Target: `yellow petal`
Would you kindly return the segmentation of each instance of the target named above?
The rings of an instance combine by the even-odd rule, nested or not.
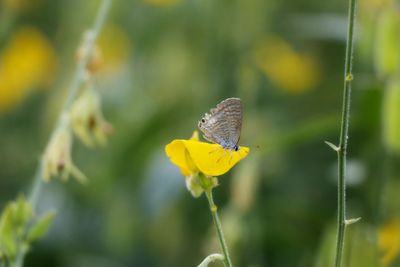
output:
[[[227,172],[236,164],[241,160],[246,157],[250,149],[247,147],[240,147],[239,151],[235,151],[227,149],[223,149],[220,145],[207,143],[199,141],[198,132],[194,130],[192,137],[188,140],[178,139],[180,140],[174,140],[165,147],[165,151],[171,162],[179,167],[183,175],[187,177],[192,175],[196,175],[200,170],[205,176],[219,176],[224,174]]]
[[[248,155],[250,149],[247,147],[240,147],[239,151],[235,151],[227,149],[223,149],[220,145],[201,142],[189,140],[182,140],[190,155],[194,163],[201,172],[208,176],[219,176],[224,174],[230,170],[233,166]]]
[[[6,44],[0,55],[0,107],[0,112],[8,110],[20,103],[31,91],[40,88],[45,88],[52,79],[54,73],[56,61],[56,57],[54,49],[52,45],[41,32],[31,27],[22,27],[11,36],[8,44]]]
[[[194,168],[193,163],[189,162],[190,158],[188,154],[187,150],[184,144],[185,140],[174,140],[165,147],[165,151],[167,155],[170,159],[172,163],[179,167],[181,172],[183,176],[190,176],[190,174],[194,171],[193,166]]]
[[[379,232],[379,244],[378,242],[380,248],[384,254],[382,258],[382,263],[383,261],[384,266],[389,266],[396,258],[400,253],[400,218],[394,218],[389,221],[380,227]]]

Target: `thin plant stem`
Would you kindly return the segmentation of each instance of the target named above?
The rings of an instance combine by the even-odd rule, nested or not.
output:
[[[352,69],[353,51],[354,32],[355,20],[355,0],[349,0],[348,21],[347,39],[346,46],[344,82],[341,125],[339,146],[337,147],[338,159],[338,203],[337,226],[337,241],[336,246],[335,267],[340,267],[342,263],[346,225],[346,196],[345,192],[346,186],[346,161],[348,138],[349,121],[350,113],[351,91],[351,83],[353,79]]]
[[[59,128],[67,126],[70,120],[66,120],[63,114],[67,114],[73,102],[77,96],[80,88],[85,79],[86,73],[86,67],[90,59],[90,51],[92,51],[97,38],[104,24],[110,9],[112,0],[102,0],[96,16],[94,24],[85,37],[83,45],[85,52],[81,60],[77,63],[76,70],[65,101],[57,122],[48,141],[47,146],[49,145],[50,141]],[[42,158],[39,163],[34,177],[33,182],[29,196],[29,201],[31,204],[33,210],[36,210],[40,194],[43,189],[43,183],[42,179],[44,170],[43,165],[44,163]],[[26,253],[23,249],[19,248],[15,259],[14,267],[23,267],[24,259]]]
[[[224,236],[221,223],[217,212],[217,207],[214,202],[212,193],[212,189],[210,189],[206,191],[206,196],[208,200],[209,205],[213,220],[214,224],[216,228],[219,241],[223,252],[224,258],[223,262],[225,267],[233,267],[232,262],[230,258],[227,245]]]
[[[34,209],[38,201],[38,198],[42,188],[43,182],[42,184],[43,169],[42,162],[40,162],[35,174],[29,197],[29,201],[31,204],[33,209]]]
[[[47,145],[49,145],[51,138],[57,131],[60,127],[66,126],[65,124],[69,123],[69,120],[66,120],[64,114],[68,112],[72,104],[78,93],[81,86],[85,79],[86,71],[86,65],[88,64],[90,57],[90,51],[92,51],[95,42],[103,26],[110,8],[111,6],[111,0],[102,0],[101,4],[98,11],[94,25],[85,38],[83,46],[86,52],[81,60],[77,64],[76,70],[67,96],[62,109],[59,115],[59,118],[51,134]],[[31,204],[34,210],[37,204],[38,198],[40,194],[42,181],[43,171],[43,162],[40,162],[36,173],[31,191],[29,198]]]

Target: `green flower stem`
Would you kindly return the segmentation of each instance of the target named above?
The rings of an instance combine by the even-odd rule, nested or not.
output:
[[[346,184],[345,180],[346,176],[346,161],[348,136],[350,109],[351,91],[351,83],[353,79],[352,70],[353,48],[355,17],[355,0],[349,0],[348,23],[345,63],[345,71],[343,95],[343,100],[342,115],[340,135],[340,142],[337,148],[338,158],[338,204],[337,227],[337,239],[336,248],[335,267],[340,267],[342,263],[345,236],[346,224],[346,205],[345,190]]]
[[[94,26],[90,29],[89,34],[85,39],[83,45],[85,52],[83,57],[77,64],[76,71],[66,99],[64,103],[63,108],[60,113],[59,118],[52,132],[51,136],[47,145],[50,143],[51,138],[59,128],[68,126],[69,122],[64,115],[68,112],[73,102],[77,96],[80,88],[85,79],[86,73],[86,67],[90,58],[90,52],[93,48],[97,38],[102,28],[107,17],[107,15],[110,9],[112,0],[102,0],[96,16]],[[39,196],[43,188],[43,183],[42,179],[43,175],[43,160],[41,160],[37,169],[29,196],[29,200],[32,206],[32,209],[35,210],[38,202]],[[24,259],[26,252],[19,248],[17,253],[15,262],[13,267],[22,267],[23,265]]]
[[[34,178],[33,184],[29,195],[29,201],[31,204],[33,209],[35,209],[35,207],[37,204],[39,195],[42,189],[43,182],[42,181],[43,172],[42,159],[38,167],[37,168]]]
[[[232,262],[230,258],[227,245],[224,236],[222,229],[221,223],[217,212],[217,207],[214,202],[212,193],[212,189],[210,189],[205,192],[209,203],[210,210],[212,215],[213,221],[217,231],[219,241],[223,252],[224,258],[223,262],[225,267],[233,267]]]

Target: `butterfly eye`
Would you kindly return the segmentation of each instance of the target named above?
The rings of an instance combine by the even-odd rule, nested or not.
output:
[[[200,122],[205,123],[205,119],[204,118],[200,120],[202,121]]]

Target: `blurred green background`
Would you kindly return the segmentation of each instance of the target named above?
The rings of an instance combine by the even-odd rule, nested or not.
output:
[[[336,155],[323,141],[338,142],[340,123],[348,1],[286,0],[146,0],[127,1],[115,0],[98,42],[104,63],[95,77],[95,84],[102,97],[103,113],[114,129],[106,146],[89,149],[76,139],[73,148],[73,161],[91,180],[85,186],[72,179],[65,183],[56,178],[46,185],[40,197],[39,213],[54,208],[57,212],[56,220],[45,238],[34,245],[26,260],[26,266],[155,266],[170,267],[197,266],[206,255],[219,250],[206,199],[194,199],[186,189],[184,178],[165,156],[164,148],[172,139],[189,138],[203,114],[226,97],[241,97],[244,107],[244,120],[240,144],[251,147],[250,155],[220,179],[220,185],[214,192],[235,266],[260,267],[331,267],[335,245],[336,201]],[[399,2],[384,0],[358,0],[352,107],[348,160],[348,217],[362,217],[362,221],[348,228],[346,242],[345,267],[400,266],[400,177],[399,173],[400,131],[400,21]],[[92,25],[100,1],[94,0],[2,0],[0,6],[0,210],[20,192],[28,193],[33,176],[73,76],[76,50],[84,31]]]

